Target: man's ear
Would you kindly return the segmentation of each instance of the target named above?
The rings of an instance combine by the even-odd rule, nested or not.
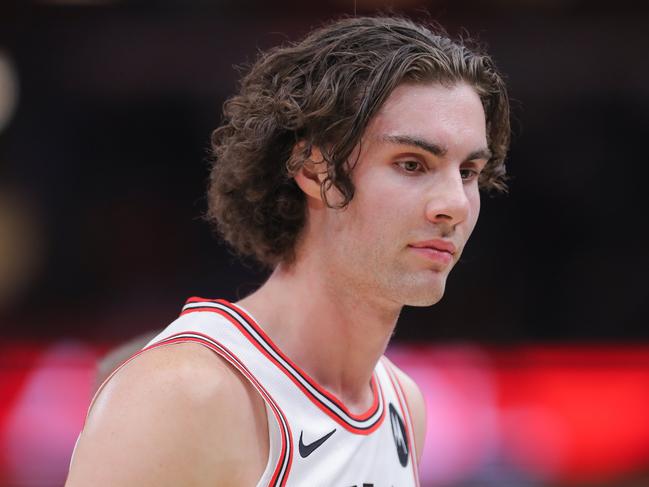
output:
[[[327,175],[326,166],[326,162],[319,148],[313,146],[309,156],[297,171],[294,176],[295,181],[308,198],[312,198],[320,202],[323,202],[321,190],[321,186]],[[300,150],[298,142],[295,150]]]

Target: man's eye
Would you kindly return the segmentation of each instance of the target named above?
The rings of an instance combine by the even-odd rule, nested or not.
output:
[[[412,160],[408,160],[406,161],[402,161],[397,164],[405,171],[409,173],[411,173],[423,171],[423,168],[421,163],[417,161]]]
[[[479,174],[480,173],[476,170],[472,169],[460,169],[460,173],[462,180],[467,181],[472,181],[478,178]]]

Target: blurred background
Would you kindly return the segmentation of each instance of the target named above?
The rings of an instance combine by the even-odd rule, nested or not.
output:
[[[214,237],[204,220],[208,138],[220,120],[222,102],[236,90],[237,66],[254,60],[258,51],[299,37],[324,21],[343,15],[390,9],[417,19],[438,19],[453,35],[467,31],[484,42],[507,78],[513,105],[514,138],[508,162],[510,195],[484,198],[481,219],[461,262],[450,277],[444,301],[430,309],[405,309],[389,354],[420,383],[427,397],[429,428],[422,469],[422,485],[451,487],[506,486],[649,486],[649,271],[647,203],[649,120],[649,1],[524,0],[438,1],[325,0],[318,2],[231,0],[5,0],[0,3],[0,487],[62,485],[91,394],[96,362],[110,349],[135,336],[164,326],[175,318],[186,298],[195,295],[236,300],[262,284],[265,274],[240,262]]]

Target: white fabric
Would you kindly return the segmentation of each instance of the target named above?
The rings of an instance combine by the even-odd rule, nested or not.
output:
[[[241,310],[223,301],[200,300],[193,298],[186,305],[181,316],[150,342],[148,346],[160,346],[167,342],[189,340],[202,343],[221,355],[246,376],[260,392],[261,388],[268,394],[260,393],[266,404],[269,426],[269,459],[266,469],[257,485],[351,487],[405,487],[418,485],[412,437],[412,425],[403,396],[389,365],[382,360],[375,367],[375,383],[378,387],[379,405],[365,418],[351,415],[341,403],[297,369],[262,332],[260,327],[247,315],[237,313]],[[333,434],[304,459],[299,453],[300,435],[307,446],[334,430]],[[402,467],[396,445],[401,442],[402,462],[407,448],[407,463]],[[408,437],[404,438],[398,420],[394,416],[394,410],[399,415]],[[374,430],[364,435],[363,428]]]

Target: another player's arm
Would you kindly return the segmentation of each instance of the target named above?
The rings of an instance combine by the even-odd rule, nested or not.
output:
[[[201,345],[184,343],[165,346],[148,351],[123,367],[108,383],[99,395],[88,417],[76,449],[66,486],[120,487],[133,486],[141,487],[239,485],[254,485],[263,471],[267,458],[267,423],[263,402],[247,381],[215,354]]]
[[[392,365],[403,389],[410,411],[413,424],[415,440],[415,445],[418,462],[420,462],[424,446],[426,429],[426,409],[424,397],[416,383],[406,374],[397,367]]]

